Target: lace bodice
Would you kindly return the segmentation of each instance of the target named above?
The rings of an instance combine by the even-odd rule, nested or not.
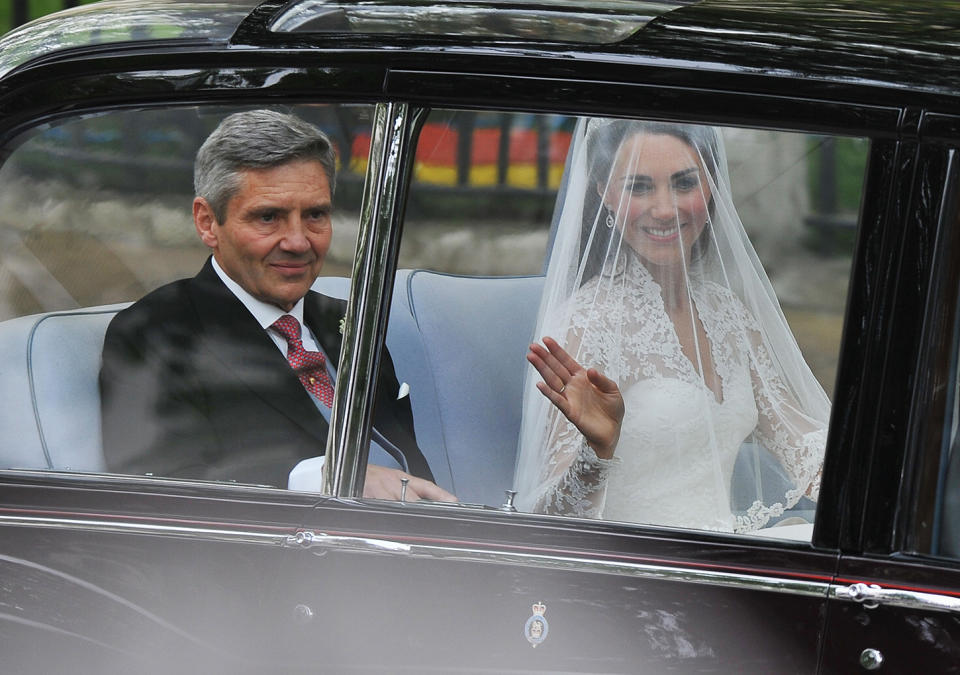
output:
[[[761,337],[759,326],[739,299],[724,287],[710,281],[691,279],[691,297],[707,338],[715,372],[720,382],[720,397],[703,382],[704,364],[694,363],[683,352],[674,326],[665,309],[660,288],[641,262],[630,256],[613,275],[603,275],[583,285],[572,298],[568,313],[567,348],[583,366],[593,366],[619,383],[626,411],[614,460],[598,460],[575,427],[556,413],[552,414],[549,453],[537,502],[538,510],[625,521],[728,531],[754,530],[796,503],[803,494],[816,498],[826,429],[801,413],[777,375]],[[768,502],[756,500],[748,512],[733,514],[730,502],[730,486],[737,456],[745,439],[757,443],[775,456],[796,487]]]

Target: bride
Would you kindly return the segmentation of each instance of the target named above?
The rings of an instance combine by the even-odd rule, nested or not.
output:
[[[516,479],[519,506],[530,511],[721,531],[751,531],[762,527],[804,498],[817,499],[830,402],[804,361],[733,205],[720,131],[711,127],[593,118],[579,121],[558,209],[536,335],[545,337],[526,355],[540,376],[531,371],[526,387]],[[775,459],[791,481],[772,487],[757,463],[762,452]],[[735,509],[730,487],[738,457],[742,456],[737,492],[749,487],[749,499]]]

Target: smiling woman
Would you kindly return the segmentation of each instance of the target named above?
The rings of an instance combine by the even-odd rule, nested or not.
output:
[[[681,271],[683,259],[691,260],[691,251],[706,227],[708,210],[711,199],[710,188],[698,155],[683,139],[668,133],[638,133],[624,141],[618,150],[606,184],[599,183],[596,188],[603,193],[604,209],[614,220],[614,225],[622,231],[625,242],[647,263],[651,273]]]
[[[582,121],[575,139],[548,269],[537,334],[545,343],[532,345],[528,358],[543,380],[528,383],[516,487],[526,508],[537,511],[724,531],[754,531],[805,499],[817,500],[830,403],[800,354],[765,273],[747,239],[733,201],[721,130],[691,125],[594,119]],[[733,501],[734,469],[744,446],[764,448],[790,479],[782,487],[762,480],[760,469],[744,472],[753,478],[740,483],[742,506]]]

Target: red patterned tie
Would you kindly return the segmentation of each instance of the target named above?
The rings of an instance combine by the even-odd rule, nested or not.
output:
[[[284,315],[270,326],[287,340],[288,344],[287,360],[298,376],[304,387],[313,394],[327,407],[332,407],[333,401],[333,387],[325,366],[325,356],[320,352],[308,351],[304,348],[301,338],[301,326],[297,319],[290,315]]]

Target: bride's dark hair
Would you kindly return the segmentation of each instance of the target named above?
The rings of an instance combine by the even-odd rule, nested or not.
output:
[[[612,247],[617,245],[616,228],[598,226],[598,219],[604,220],[609,211],[603,202],[600,187],[607,183],[613,164],[621,146],[627,139],[638,134],[673,136],[682,141],[695,150],[710,174],[712,184],[717,185],[716,164],[718,153],[718,142],[715,130],[706,126],[632,120],[612,120],[600,122],[594,129],[588,126],[587,137],[588,187],[585,193],[580,242],[580,258],[583,262],[582,284],[601,273]],[[709,251],[711,239],[710,220],[691,249],[691,262],[700,262]],[[712,221],[714,208],[712,195],[707,209]],[[590,251],[584,251],[589,241]],[[591,230],[594,236],[590,241]]]

